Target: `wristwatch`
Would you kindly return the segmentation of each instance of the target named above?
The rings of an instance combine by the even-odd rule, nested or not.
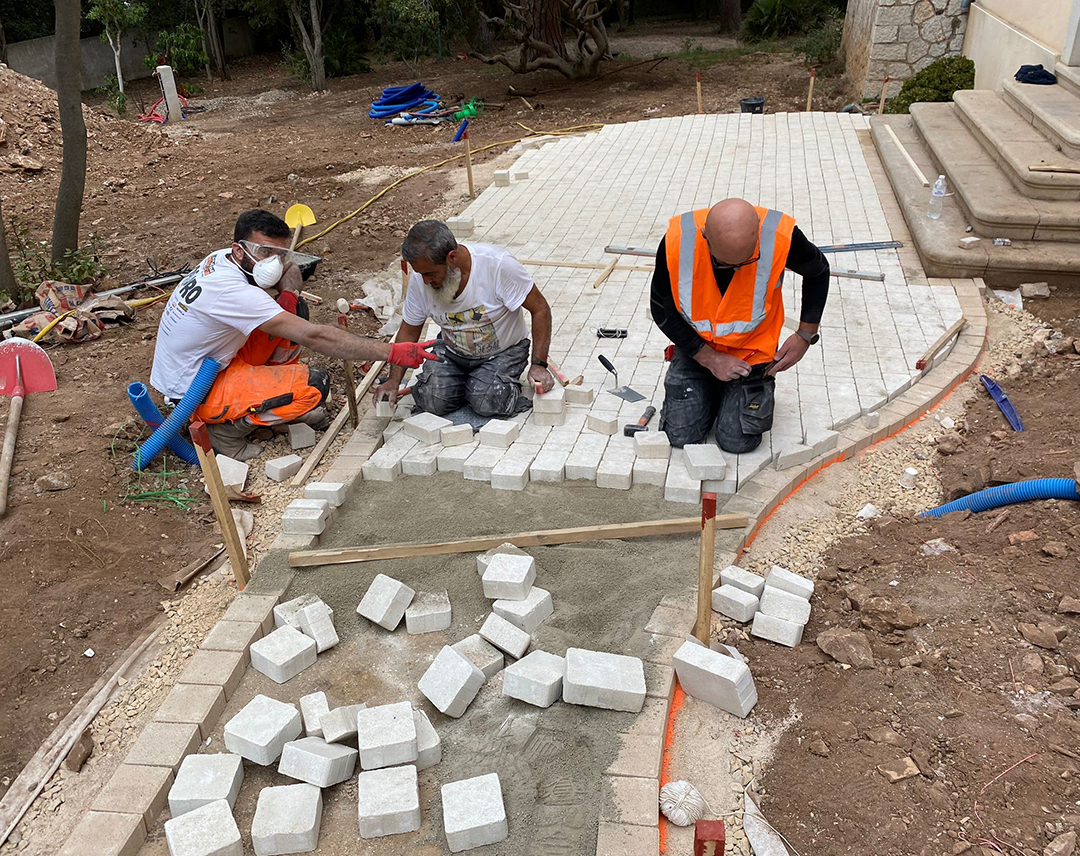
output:
[[[539,366],[546,369],[549,368],[548,363],[543,360],[533,360],[531,363],[532,365]]]
[[[820,334],[816,332],[811,334],[801,330],[796,330],[796,334],[810,345],[813,345],[818,343],[820,339]]]

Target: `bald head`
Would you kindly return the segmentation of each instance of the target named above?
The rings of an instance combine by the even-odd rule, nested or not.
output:
[[[760,221],[756,210],[748,201],[736,198],[729,198],[718,203],[711,208],[707,216],[704,231],[711,255],[720,264],[737,265],[753,257],[758,243]]]

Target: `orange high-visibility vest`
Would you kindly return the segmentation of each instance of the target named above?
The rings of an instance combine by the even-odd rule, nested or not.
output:
[[[700,209],[671,218],[666,235],[666,254],[674,301],[681,315],[711,347],[754,364],[772,361],[777,349],[784,319],[782,281],[796,220],[776,210],[755,207],[761,221],[756,263],[734,270],[732,279],[722,297],[716,281],[708,246],[702,234],[709,209]]]

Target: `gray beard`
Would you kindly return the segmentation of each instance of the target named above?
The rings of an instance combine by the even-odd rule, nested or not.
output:
[[[441,287],[436,289],[428,285],[436,304],[443,306],[448,306],[454,302],[461,284],[462,276],[462,271],[451,265],[447,265],[447,274]]]

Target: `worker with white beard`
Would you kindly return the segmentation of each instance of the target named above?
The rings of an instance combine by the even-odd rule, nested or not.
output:
[[[428,219],[413,226],[402,244],[402,257],[413,267],[397,342],[417,342],[428,319],[432,318],[441,330],[433,349],[440,359],[429,362],[412,384],[412,394],[418,410],[444,416],[468,404],[479,416],[508,417],[531,408],[529,400],[522,395],[520,377],[528,364],[528,381],[539,393],[551,390],[555,382],[547,363],[551,334],[551,308],[522,265],[505,250],[488,244],[459,244],[444,222]],[[375,389],[376,400],[396,401],[405,368],[393,366],[388,380]],[[530,313],[532,324],[531,363],[529,334],[524,312]]]

